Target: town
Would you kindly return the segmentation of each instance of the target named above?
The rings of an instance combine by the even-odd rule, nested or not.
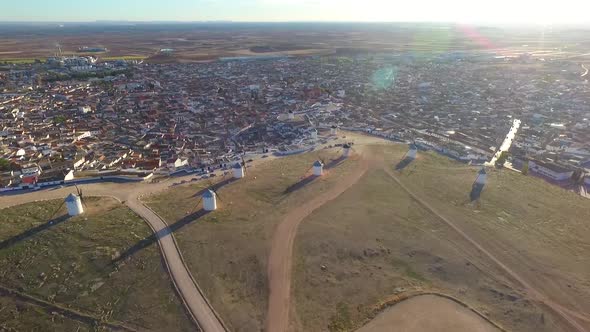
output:
[[[590,91],[585,68],[574,59],[552,58],[550,54],[502,54],[498,52],[466,51],[425,54],[412,52],[296,57],[287,56],[228,58],[199,63],[152,63],[136,60],[103,61],[93,56],[57,56],[28,64],[0,64],[0,190],[4,191],[63,184],[74,179],[115,177],[146,180],[155,175],[204,174],[217,169],[229,169],[233,163],[256,156],[287,155],[314,149],[318,143],[330,143],[322,132],[357,131],[415,145],[473,165],[481,165],[493,158],[516,120],[522,122],[503,161],[511,169],[543,178],[552,183],[585,195],[590,181],[590,133]]]

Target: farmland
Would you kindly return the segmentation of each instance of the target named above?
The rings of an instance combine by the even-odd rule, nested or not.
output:
[[[159,250],[155,244],[128,258],[126,251],[143,238],[148,237],[151,231],[143,221],[128,209],[113,199],[91,197],[86,200],[88,207],[84,215],[66,219],[64,206],[49,221],[62,201],[49,201],[30,203],[0,210],[0,222],[3,226],[0,232],[0,262],[3,267],[0,271],[0,286],[11,292],[2,291],[0,315],[4,329],[34,330],[40,327],[58,330],[91,330],[95,327],[112,329],[113,325],[136,329],[167,330],[172,327],[180,331],[192,331],[193,327],[173,289],[161,262]]]
[[[43,59],[56,53],[56,43],[60,44],[64,55],[76,54],[79,47],[89,45],[108,48],[108,52],[99,54],[100,59],[134,59],[147,58],[156,62],[188,62],[209,61],[224,57],[267,55],[296,56],[323,55],[338,55],[343,56],[376,52],[411,52],[418,56],[441,52],[493,49],[504,49],[512,52],[531,51],[523,48],[523,44],[546,49],[566,43],[574,46],[567,52],[575,52],[589,43],[583,31],[573,31],[563,34],[559,31],[542,31],[533,28],[513,30],[499,27],[470,27],[448,24],[385,23],[379,24],[242,23],[132,24],[113,25],[87,24],[75,24],[59,26],[48,23],[37,26],[0,26],[0,59]],[[162,57],[161,48],[174,50],[170,56]],[[477,35],[478,39],[474,41],[472,35]]]

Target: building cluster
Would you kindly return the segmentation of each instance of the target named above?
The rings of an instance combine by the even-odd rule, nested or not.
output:
[[[585,173],[590,166],[590,89],[576,62],[532,57],[505,57],[484,53],[450,53],[431,55],[404,53],[405,54],[257,59],[227,59],[206,63],[153,64],[116,62],[97,63],[88,58],[50,60],[46,63],[4,67],[0,74],[0,186],[19,186],[110,171],[172,173],[180,170],[224,167],[250,153],[290,154],[310,149],[318,139],[318,132],[338,127],[416,144],[473,164],[490,160],[510,129],[514,118],[523,121],[510,150],[512,164],[557,181],[571,178],[575,171]],[[82,70],[104,74],[51,80],[53,74],[78,72]],[[112,69],[125,68],[124,74]]]

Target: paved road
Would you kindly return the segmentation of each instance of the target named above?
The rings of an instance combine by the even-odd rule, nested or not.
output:
[[[139,197],[168,188],[171,182],[162,182],[157,184],[137,183],[130,184],[126,183],[100,183],[78,186],[83,189],[85,196],[110,196],[122,201],[149,224],[152,229],[158,236],[158,243],[169,273],[178,292],[186,308],[204,332],[222,332],[226,330],[222,322],[208,302],[191,275],[176,244],[175,240],[167,224],[163,220],[140,201]],[[30,192],[20,195],[0,196],[0,208],[41,200],[62,198],[75,190],[72,186],[58,189]],[[184,178],[175,178],[176,182]]]
[[[303,220],[306,217],[326,203],[335,199],[353,185],[364,175],[368,168],[367,160],[361,159],[360,164],[355,171],[346,178],[327,191],[306,202],[288,213],[277,227],[273,236],[268,263],[268,268],[267,272],[268,276],[270,290],[266,320],[266,332],[284,332],[288,330],[289,324],[289,320],[292,268],[292,254],[294,241],[297,231],[298,226]]]

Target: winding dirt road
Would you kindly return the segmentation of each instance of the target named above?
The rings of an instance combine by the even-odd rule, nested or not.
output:
[[[210,304],[198,286],[187,267],[173,235],[166,222],[139,200],[141,196],[167,189],[170,183],[149,184],[145,183],[128,183],[124,184],[110,183],[95,183],[81,186],[86,196],[108,196],[123,202],[136,213],[143,218],[157,236],[159,247],[168,271],[179,296],[194,322],[205,332],[223,332],[227,331],[222,321]],[[72,186],[59,189],[35,191],[17,195],[0,196],[0,208],[12,206],[34,201],[63,198],[68,194],[76,191]]]
[[[588,330],[578,322],[578,319],[586,321],[587,317],[576,312],[570,310],[553,301],[531,285],[528,281],[505,264],[458,226],[439,212],[426,201],[415,193],[400,181],[392,169],[386,166],[384,169],[387,174],[405,191],[416,201],[436,216],[460,235],[478,250],[496,264],[523,287],[526,292],[534,299],[543,304],[554,312],[578,332],[587,332]]]
[[[326,203],[335,199],[357,182],[367,172],[369,164],[366,160],[361,158],[359,165],[346,179],[338,183],[327,191],[317,196],[311,200],[291,211],[285,215],[283,220],[277,227],[273,236],[268,263],[268,280],[270,289],[266,322],[266,332],[283,332],[288,330],[289,324],[290,298],[291,292],[292,262],[293,246],[298,227],[305,217],[306,217]]]

